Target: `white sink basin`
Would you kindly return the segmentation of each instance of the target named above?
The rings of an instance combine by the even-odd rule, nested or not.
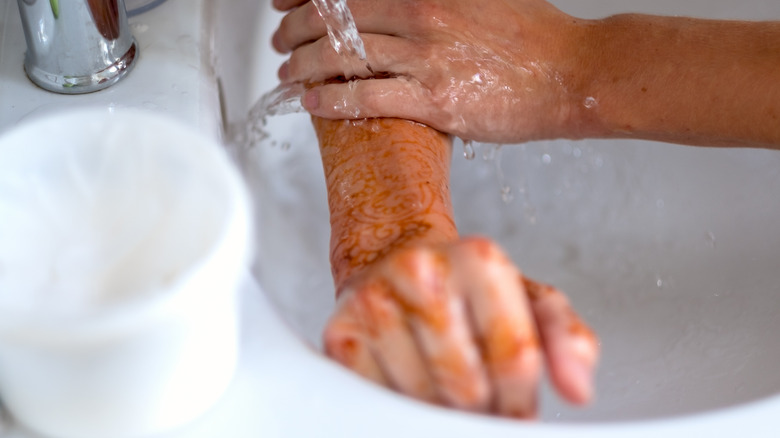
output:
[[[575,305],[601,336],[603,355],[597,382],[597,401],[588,409],[574,409],[562,403],[547,389],[542,404],[544,423],[589,423],[580,433],[608,434],[619,423],[621,433],[665,425],[686,434],[694,430],[723,434],[735,419],[763,426],[751,416],[764,409],[780,415],[780,375],[775,371],[780,355],[780,264],[780,207],[775,194],[780,188],[780,152],[694,148],[648,142],[620,141],[557,141],[502,147],[500,165],[506,178],[500,183],[493,161],[465,160],[456,152],[452,182],[456,214],[461,233],[484,233],[497,239],[525,271],[536,278],[556,284],[571,295]],[[278,144],[291,143],[290,150],[269,145],[248,152],[246,162],[260,208],[261,256],[256,272],[264,288],[291,326],[314,345],[332,306],[332,289],[328,263],[328,218],[316,140],[306,114],[271,118],[269,126]],[[780,4],[774,0],[726,1],[554,0],[564,11],[587,18],[628,11],[732,19],[780,19]],[[266,46],[278,16],[266,20],[255,54],[259,54],[253,96],[270,88],[282,59]],[[502,184],[511,188],[514,200],[506,204],[502,199]],[[439,424],[448,434],[469,436],[458,427]],[[530,426],[517,424],[515,434]]]
[[[780,187],[780,153],[754,150],[719,150],[627,141],[548,142],[502,148],[500,164],[506,179],[499,183],[494,161],[454,159],[453,177],[454,199],[460,231],[494,236],[528,274],[561,287],[601,336],[603,356],[597,383],[598,400],[588,409],[575,410],[559,402],[548,388],[543,395],[543,423],[532,424],[464,414],[417,403],[368,384],[325,359],[312,348],[333,305],[328,253],[328,215],[317,145],[306,114],[271,118],[268,127],[276,141],[239,154],[256,202],[259,252],[254,274],[265,293],[248,277],[246,285],[244,361],[233,385],[220,404],[193,424],[161,438],[228,437],[386,436],[517,437],[527,433],[545,437],[577,435],[586,437],[730,435],[776,430],[772,419],[780,414],[780,375],[776,370],[780,355],[780,264],[780,204],[775,199]],[[256,99],[276,85],[276,70],[283,59],[267,44],[280,15],[271,11],[270,2],[254,0],[172,0],[130,21],[140,49],[139,63],[126,79],[105,91],[83,96],[59,96],[34,88],[21,71],[24,40],[13,0],[0,5],[0,133],[24,118],[80,106],[134,107],[171,114],[207,135],[220,138],[223,124],[239,122]],[[775,0],[727,1],[555,0],[556,5],[573,14],[589,18],[627,11],[706,16],[717,18],[780,19],[780,4]],[[514,199],[506,204],[501,198],[501,184],[511,187]],[[19,430],[10,437],[30,438]],[[475,217],[473,211],[492,213]]]

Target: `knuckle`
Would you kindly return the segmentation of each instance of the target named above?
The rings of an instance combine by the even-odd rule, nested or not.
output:
[[[461,246],[467,250],[472,251],[482,256],[487,257],[497,251],[500,251],[497,244],[487,237],[481,236],[471,236],[463,239],[461,242]]]
[[[403,3],[403,7],[399,7],[399,11],[403,11],[405,20],[411,25],[412,29],[423,30],[438,26],[441,20],[443,15],[447,12],[447,8],[437,1],[408,0]]]
[[[354,356],[361,345],[362,339],[360,332],[350,323],[339,317],[335,317],[330,320],[322,332],[322,340],[325,351],[328,356],[339,358],[350,357]]]
[[[312,2],[308,2],[302,9],[304,9],[303,22],[306,27],[315,28],[321,26],[323,22],[319,12]]]
[[[353,337],[336,336],[332,337],[328,337],[327,331],[323,341],[325,354],[335,360],[346,365],[353,363],[357,360],[361,346],[359,340]]]
[[[508,256],[498,244],[491,239],[481,236],[473,236],[463,239],[459,244],[460,249],[467,255],[465,256],[479,263],[492,267],[488,272],[495,276],[503,275],[513,273],[517,270]]]
[[[355,100],[365,112],[366,111],[372,112],[381,107],[381,97],[373,87],[369,87],[365,81],[359,81],[359,85],[355,88],[353,96]]]
[[[290,34],[292,25],[290,23],[292,19],[290,14],[284,16],[280,22],[278,29],[274,36],[274,42],[276,46],[284,51],[288,51],[291,50]]]
[[[402,250],[397,252],[391,256],[390,263],[395,270],[409,279],[416,282],[422,282],[429,278],[431,269],[435,267],[436,263],[436,259],[434,251],[426,247],[416,247]]]
[[[288,65],[287,66],[289,77],[295,80],[299,79],[302,73],[302,69],[303,57],[300,50],[295,50],[291,55],[288,61]]]

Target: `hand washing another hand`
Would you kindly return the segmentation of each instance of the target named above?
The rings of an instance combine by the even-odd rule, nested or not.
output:
[[[544,0],[512,0],[475,2],[468,0],[349,0],[349,5],[366,48],[367,59],[377,77],[348,84],[328,84],[310,88],[302,102],[312,114],[327,118],[397,117],[417,121],[464,139],[496,143],[512,143],[554,138],[632,138],[711,146],[777,147],[780,142],[780,85],[776,79],[780,56],[780,22],[727,21],[637,14],[622,14],[595,20],[580,19],[566,14]],[[312,3],[299,0],[274,0],[275,7],[287,12],[271,42],[278,51],[292,54],[278,73],[282,81],[314,84],[343,74],[341,61],[329,45],[324,25]]]
[[[395,117],[414,120],[462,138],[501,143],[506,143],[566,135],[569,128],[571,112],[568,103],[564,66],[568,61],[564,52],[566,34],[549,30],[573,26],[572,19],[545,2],[533,1],[505,2],[477,2],[457,0],[435,1],[352,1],[349,5],[366,48],[368,64],[383,78],[358,81],[351,87],[346,84],[332,84],[311,88],[303,98],[304,107],[313,114],[328,118],[352,118],[352,108],[359,109],[359,117]],[[283,53],[292,51],[290,59],[279,71],[282,82],[318,83],[343,74],[343,63],[329,44],[325,26],[312,2],[278,1],[276,5],[285,11],[297,6],[285,17],[273,39],[274,48]]]

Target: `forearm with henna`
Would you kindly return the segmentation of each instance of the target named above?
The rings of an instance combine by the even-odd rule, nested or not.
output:
[[[385,118],[353,121],[322,119],[313,116],[312,120],[318,136],[327,186],[331,225],[331,261],[334,279],[338,291],[346,280],[394,250],[420,244],[439,244],[457,239],[457,231],[453,220],[448,181],[452,142],[448,136],[421,124],[405,120]]]
[[[331,221],[331,261],[338,298],[337,307],[323,333],[325,353],[360,375],[417,399],[468,410],[530,419],[536,415],[536,391],[544,353],[555,386],[565,398],[575,403],[586,403],[592,395],[592,374],[598,355],[597,340],[572,310],[566,297],[555,288],[537,283],[525,277],[495,243],[485,238],[459,239],[453,218],[448,181],[451,152],[450,137],[420,123],[390,118],[349,121],[312,118],[318,136],[326,180]]]

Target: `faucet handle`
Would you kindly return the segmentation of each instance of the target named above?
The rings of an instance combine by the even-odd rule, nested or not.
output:
[[[138,49],[128,24],[124,0],[18,0],[27,47],[24,65],[28,77],[38,86],[50,91],[67,94],[81,94],[100,90],[117,82],[131,70],[135,63]]]

